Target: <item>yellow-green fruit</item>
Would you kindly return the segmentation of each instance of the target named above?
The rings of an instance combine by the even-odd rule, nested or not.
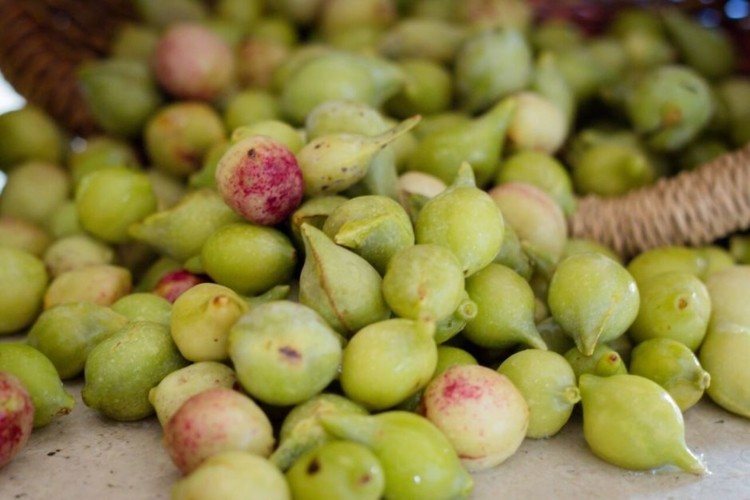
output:
[[[459,458],[447,437],[430,421],[414,413],[402,411],[388,411],[372,416],[349,414],[332,414],[319,416],[321,423],[328,432],[340,439],[350,440],[363,444],[372,450],[382,465],[385,477],[385,488],[384,497],[395,500],[444,500],[465,498],[470,495],[474,484],[472,477],[461,464]]]
[[[298,459],[286,475],[294,500],[316,500],[322,498],[329,500],[379,500],[384,492],[385,482],[382,466],[373,452],[363,445],[349,441],[330,441],[311,450]]]
[[[711,301],[707,288],[699,278],[690,273],[673,271],[664,273],[642,280],[638,286],[642,301],[638,314],[628,332],[635,342],[656,338],[670,338],[682,342],[691,350],[696,351],[705,336],[711,312]]]
[[[85,382],[81,393],[83,401],[86,405],[115,420],[124,421],[140,420],[154,413],[154,409],[148,399],[149,391],[159,383],[165,376],[187,364],[180,354],[173,342],[167,326],[159,323],[144,321],[130,323],[108,338],[100,343],[90,352],[84,368]]]
[[[291,500],[289,487],[282,473],[266,459],[246,451],[231,450],[220,452],[208,458],[189,475],[177,481],[172,487],[171,496],[173,500],[217,499],[228,500],[245,500],[249,498],[268,500]]]
[[[81,226],[89,233],[109,243],[124,243],[130,239],[128,229],[131,224],[139,221],[157,209],[157,199],[150,179],[147,174],[135,171],[126,167],[113,167],[91,172],[82,178],[76,190],[75,201],[77,213]]]
[[[513,384],[522,394],[528,406],[529,420],[526,436],[532,438],[544,438],[556,434],[568,421],[575,405],[581,399],[575,374],[565,358],[556,352],[533,349],[526,349],[512,355],[502,362],[497,371],[510,379]]]
[[[30,325],[41,310],[42,304],[48,281],[48,276],[44,263],[37,257],[26,251],[7,246],[0,246],[0,335],[16,332]]]
[[[232,368],[222,363],[214,361],[199,361],[174,371],[163,378],[158,385],[150,390],[148,396],[149,402],[153,405],[160,424],[164,427],[172,416],[187,399],[201,391],[215,387],[221,387],[232,388],[237,381],[236,376]]]
[[[668,391],[683,412],[698,402],[703,395],[706,388],[710,386],[710,375],[701,366],[693,351],[682,343],[668,338],[654,338],[641,343],[632,350],[629,368],[630,373],[648,378],[656,382]]]
[[[579,381],[582,400],[584,437],[592,452],[605,461],[624,468],[634,470],[651,470],[667,467],[675,467],[694,474],[704,474],[708,471],[699,458],[690,451],[685,441],[685,429],[681,411],[669,393],[655,382],[636,375],[623,374],[606,377],[584,374]]]
[[[182,293],[173,303],[170,324],[172,338],[183,356],[190,361],[222,361],[228,359],[228,340],[230,328],[249,308],[245,300],[230,288],[213,283],[199,283]]]
[[[624,333],[636,317],[640,303],[640,295],[634,279],[622,265],[604,255],[596,253],[584,253],[571,256],[560,262],[549,283],[548,303],[551,314],[565,331],[575,340],[577,348],[585,355],[591,355],[597,343],[609,341]]]
[[[743,327],[726,325],[726,326],[709,330],[699,352],[699,359],[702,366],[711,376],[711,382],[706,392],[713,401],[724,409],[750,419],[750,365],[747,361],[750,356],[750,331]]]
[[[34,428],[45,426],[57,417],[65,415],[71,412],[75,404],[73,396],[67,392],[53,364],[43,353],[28,345],[17,342],[5,342],[0,344],[0,371],[5,371],[17,377],[28,391],[35,409],[33,424]]]

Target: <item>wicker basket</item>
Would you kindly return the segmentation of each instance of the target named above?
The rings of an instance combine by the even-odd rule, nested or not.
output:
[[[703,245],[750,227],[750,144],[744,148],[725,155],[690,172],[662,179],[653,185],[616,198],[584,197],[579,200],[579,209],[569,220],[571,236],[596,240],[610,247],[626,259],[644,250],[665,245]],[[0,69],[8,81],[30,102],[44,109],[60,123],[76,134],[87,136],[100,131],[88,112],[75,77],[76,70],[83,61],[105,55],[118,26],[135,17],[130,0],[99,0],[93,3],[74,0],[0,0]],[[530,0],[542,16],[566,16],[589,31],[597,31],[614,6],[634,3],[615,0],[600,2],[587,1],[565,2]],[[736,40],[740,53],[745,55],[741,69],[747,73],[750,69],[750,18],[728,26]],[[683,1],[683,8],[706,6],[704,1]]]
[[[83,61],[105,55],[118,26],[123,22],[134,18],[130,0],[99,0],[92,2],[84,2],[73,0],[0,0],[0,70],[11,85],[31,103],[45,110],[54,118],[74,133],[86,136],[99,131],[96,123],[86,108],[75,74],[76,70]]]

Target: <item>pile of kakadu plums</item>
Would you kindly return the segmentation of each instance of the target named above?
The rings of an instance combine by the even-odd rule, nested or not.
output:
[[[32,105],[0,116],[0,165],[9,178],[0,199],[0,333],[8,334],[0,349],[0,465],[9,462],[36,429],[71,411],[75,402],[65,381],[83,380],[82,401],[92,410],[119,421],[159,418],[166,451],[183,476],[172,488],[173,498],[338,498],[445,499],[469,496],[474,472],[498,466],[514,454],[524,440],[555,436],[580,405],[584,438],[595,456],[627,469],[703,474],[707,467],[685,443],[683,413],[706,395],[728,411],[750,417],[750,311],[744,302],[750,291],[750,240],[738,233],[712,246],[654,248],[626,261],[598,242],[568,238],[567,217],[576,211],[576,195],[618,196],[739,147],[750,138],[750,79],[735,72],[735,52],[725,32],[704,27],[680,11],[621,10],[604,32],[592,37],[561,18],[535,22],[530,6],[519,1],[253,0],[135,2],[142,22],[122,26],[108,58],[89,62],[79,69],[80,86],[102,134],[75,139]]]

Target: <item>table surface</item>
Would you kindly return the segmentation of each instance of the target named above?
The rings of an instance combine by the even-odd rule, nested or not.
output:
[[[679,472],[657,473],[627,471],[607,464],[592,455],[582,437],[580,417],[577,413],[558,435],[546,440],[526,440],[513,456],[496,468],[475,474],[476,484],[473,499],[522,498],[694,499],[750,499],[750,420],[732,415],[705,399],[685,413],[686,439],[691,449],[703,458],[712,473],[700,477]],[[124,423],[108,420],[82,404],[80,398],[81,380],[65,384],[78,400],[73,412],[34,432],[28,444],[12,462],[0,470],[0,499],[81,500],[96,498],[118,499],[168,499],[171,485],[179,476],[161,443],[161,430],[155,416],[139,422]]]

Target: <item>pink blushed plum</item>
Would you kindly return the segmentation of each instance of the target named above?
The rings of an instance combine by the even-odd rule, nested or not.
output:
[[[35,410],[29,393],[20,381],[14,376],[6,372],[0,372],[0,468],[11,461],[21,450],[26,444],[32,432],[34,414]]]
[[[153,66],[156,77],[161,86],[170,94],[181,99],[212,100],[219,96],[231,83],[234,72],[234,58],[231,47],[217,35],[205,27],[192,23],[178,23],[168,29],[160,39],[155,52]]]
[[[226,387],[216,387],[199,392],[185,401],[168,421],[164,429],[164,444],[174,464],[184,474],[188,474],[201,464],[207,458],[223,451],[232,450],[246,451],[264,457],[269,457],[275,443],[272,426],[269,419],[258,405],[247,395]]]
[[[304,192],[303,177],[295,155],[282,143],[268,136],[260,135],[252,135],[239,141],[230,148],[219,161],[215,176],[217,189],[228,206],[248,221],[260,225],[274,225],[283,221],[300,205]]]
[[[152,292],[162,297],[172,303],[183,293],[190,288],[196,285],[207,281],[205,277],[191,273],[183,268],[166,273],[156,284]]]
[[[446,435],[467,469],[473,471],[489,469],[503,462],[517,451],[525,436],[529,420],[528,405],[520,392],[507,377],[489,368],[478,365],[456,365],[436,376],[424,390],[420,408],[421,413]]]

